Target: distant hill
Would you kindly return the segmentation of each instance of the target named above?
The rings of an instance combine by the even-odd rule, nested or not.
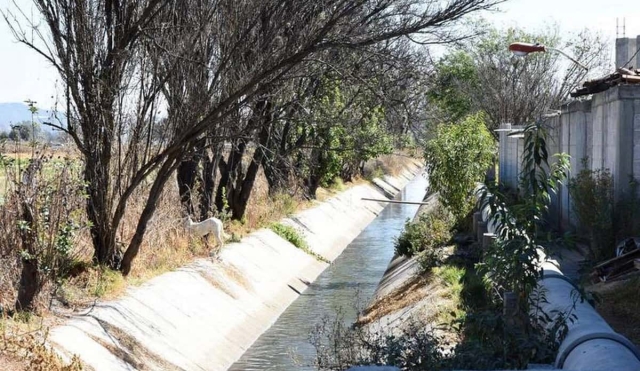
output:
[[[25,103],[0,103],[0,131],[4,131],[7,132],[11,130],[11,125],[24,121],[31,121],[31,113]],[[35,121],[41,124],[44,122],[50,122],[59,123],[53,115],[52,111],[43,109],[39,109],[35,117]],[[41,125],[42,130],[51,132],[53,130],[50,126]],[[63,122],[64,122],[63,114],[58,112],[58,117],[62,118]]]

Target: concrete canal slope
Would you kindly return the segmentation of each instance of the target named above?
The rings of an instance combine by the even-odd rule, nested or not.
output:
[[[419,277],[420,265],[416,257],[407,257],[395,255],[390,262],[379,283],[369,306],[369,313],[360,319],[379,331],[400,334],[405,325],[419,319],[428,319],[432,312],[437,311],[438,305],[438,288],[433,285],[426,285]],[[426,205],[421,206],[415,216],[413,221],[418,220],[420,215],[431,211],[437,204],[438,194],[431,194],[424,201]]]
[[[66,358],[76,354],[87,365],[96,370],[171,369],[198,370],[225,370],[244,353],[258,337],[272,325],[280,315],[328,265],[307,254],[269,230],[263,229],[251,234],[238,243],[228,244],[222,251],[219,262],[201,259],[183,268],[157,277],[139,287],[130,289],[123,298],[113,301],[99,303],[51,330],[48,341]],[[422,165],[416,161],[409,163],[400,176],[377,179],[375,185],[358,185],[321,204],[282,221],[297,228],[306,238],[311,250],[332,261],[377,215],[385,207],[382,203],[362,201],[361,198],[382,198],[396,193],[421,171]]]

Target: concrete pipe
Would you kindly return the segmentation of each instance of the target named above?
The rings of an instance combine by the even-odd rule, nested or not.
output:
[[[578,371],[587,370],[591,371],[608,370],[640,370],[640,352],[629,340],[614,331],[587,301],[581,300],[580,294],[574,284],[551,262],[545,262],[543,266],[543,276],[539,283],[539,289],[543,290],[547,300],[541,304],[541,309],[552,318],[557,319],[561,314],[571,313],[575,315],[576,319],[572,321],[567,321],[568,330],[567,335],[561,344],[555,363],[555,368]]]

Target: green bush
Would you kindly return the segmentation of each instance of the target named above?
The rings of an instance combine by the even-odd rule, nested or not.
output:
[[[413,256],[420,253],[419,262],[424,267],[431,267],[439,265],[444,257],[443,246],[451,240],[452,236],[451,228],[454,224],[453,216],[448,210],[439,204],[432,212],[420,215],[417,221],[413,223],[408,221],[405,225],[405,229],[400,235],[395,242],[395,250],[397,254],[405,256]]]
[[[591,170],[586,167],[569,181],[569,190],[572,200],[573,212],[579,223],[579,232],[590,240],[589,249],[589,258],[596,262],[613,256],[615,246],[614,211],[614,187],[612,175],[608,169]],[[586,165],[586,158],[582,163]]]
[[[288,241],[295,246],[318,260],[326,263],[330,263],[330,261],[324,257],[318,254],[309,248],[303,236],[294,228],[290,226],[279,223],[275,223],[270,226],[271,231],[272,230],[281,237]]]
[[[308,247],[306,242],[296,229],[290,226],[279,223],[273,223],[270,228],[277,234],[297,247],[301,249],[307,249]]]
[[[494,141],[485,124],[484,115],[480,113],[468,116],[459,123],[442,125],[437,128],[435,137],[427,142],[425,149],[425,158],[428,170],[431,190],[439,193],[442,204],[450,210],[459,221],[463,218],[474,208],[471,194],[477,183],[483,181],[487,171],[493,163],[496,149]]]

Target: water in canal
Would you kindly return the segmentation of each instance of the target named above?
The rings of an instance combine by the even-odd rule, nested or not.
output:
[[[313,363],[316,352],[308,339],[313,328],[324,317],[334,318],[338,309],[342,310],[347,321],[354,321],[356,295],[360,301],[367,302],[373,294],[379,281],[393,255],[394,238],[402,231],[405,221],[415,215],[418,205],[388,204],[380,214],[309,287],[279,318],[274,325],[259,338],[229,370],[314,370]],[[421,201],[426,193],[427,181],[424,176],[419,175],[395,198],[407,201]]]

